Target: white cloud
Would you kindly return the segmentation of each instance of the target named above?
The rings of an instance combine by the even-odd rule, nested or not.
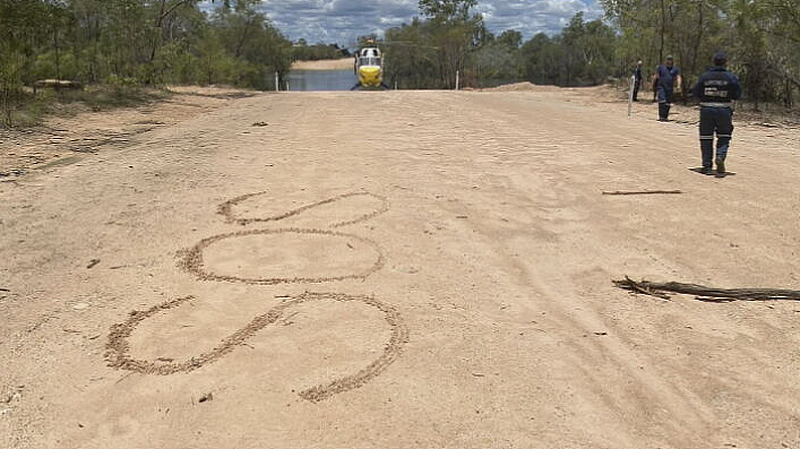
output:
[[[351,47],[358,36],[378,31],[380,35],[386,29],[410,22],[413,17],[419,15],[418,0],[265,0],[258,6],[286,36],[293,40],[303,38],[310,42],[334,42]],[[587,19],[601,18],[602,9],[596,0],[479,0],[478,11],[483,13],[488,29],[497,34],[507,29],[519,30],[527,39],[539,32],[551,34],[557,33],[578,11],[583,11]],[[204,4],[204,8],[212,7]]]

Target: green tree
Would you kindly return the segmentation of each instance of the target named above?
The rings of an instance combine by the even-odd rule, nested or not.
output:
[[[619,68],[628,67],[637,59],[644,59],[648,67],[653,67],[669,53],[675,55],[684,75],[684,90],[706,69],[711,53],[721,49],[728,50],[731,67],[740,74],[745,88],[745,95],[756,103],[781,101],[788,106],[792,104],[800,87],[798,82],[800,63],[800,0],[601,0],[608,18],[619,29],[620,37],[617,47],[617,61],[621,64]]]
[[[291,63],[291,43],[255,8],[260,0],[217,1],[218,8],[209,15],[199,9],[197,0],[0,0],[0,107],[2,111],[2,125],[12,125],[12,112],[21,105],[31,100],[32,96],[23,86],[31,86],[36,80],[54,78],[75,80],[87,85],[100,84],[118,89],[146,85],[157,86],[166,83],[223,83],[263,89],[271,88],[274,71],[285,75]]]
[[[467,22],[471,17],[471,11],[477,4],[477,0],[419,0],[419,7],[423,15],[434,20],[444,22]]]
[[[614,73],[616,37],[614,30],[600,20],[585,22],[583,12],[578,12],[561,33],[551,38],[541,33],[536,35],[522,46],[522,57],[524,61],[524,71],[527,79],[535,83],[554,84],[562,86],[579,86],[599,84],[605,81],[608,76]]]
[[[511,49],[515,50],[520,48],[523,42],[523,34],[516,30],[506,30],[501,33],[497,38],[497,42]]]

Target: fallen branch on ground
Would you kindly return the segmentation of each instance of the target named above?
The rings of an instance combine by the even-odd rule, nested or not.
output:
[[[702,285],[673,282],[663,283],[650,282],[644,280],[637,282],[626,276],[624,280],[613,280],[615,286],[632,292],[646,294],[664,299],[670,298],[665,292],[695,295],[696,299],[704,301],[725,302],[738,300],[751,301],[782,300],[791,300],[800,301],[800,291],[794,290],[763,288],[743,288],[727,289],[702,286]]]
[[[641,191],[602,191],[602,195],[636,195],[659,194],[680,194],[684,193],[680,190],[645,190]]]
[[[37,94],[38,89],[45,88],[52,88],[56,90],[65,89],[83,89],[83,85],[78,81],[65,80],[51,79],[46,79],[44,80],[38,80],[33,83],[34,94]]]
[[[669,295],[654,290],[646,286],[636,282],[632,280],[626,276],[624,280],[617,281],[615,280],[613,281],[616,286],[630,291],[636,293],[640,293],[652,296],[659,298],[663,300],[670,301]]]

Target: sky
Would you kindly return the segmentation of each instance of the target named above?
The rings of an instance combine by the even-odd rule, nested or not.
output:
[[[373,33],[381,35],[384,30],[410,22],[413,17],[419,15],[418,0],[263,0],[258,8],[292,41],[303,38],[310,43],[337,43],[343,46],[354,46],[357,37]],[[587,19],[599,18],[602,14],[602,7],[594,0],[478,0],[478,11],[483,13],[486,24],[490,31],[497,34],[507,29],[518,30],[528,39],[539,32],[554,34],[566,25],[573,15],[583,10]]]

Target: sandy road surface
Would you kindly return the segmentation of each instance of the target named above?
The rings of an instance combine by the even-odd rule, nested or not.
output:
[[[73,103],[61,106],[62,113],[49,116],[41,125],[34,129],[0,129],[0,183],[25,174],[32,168],[38,170],[77,163],[81,153],[97,153],[120,147],[127,147],[140,134],[187,120],[201,114],[215,110],[238,98],[253,96],[256,92],[220,87],[172,86],[162,100],[141,104],[136,107],[112,109],[97,113],[88,112],[88,107]]]
[[[650,112],[626,121],[623,104],[592,105],[581,95],[545,89],[531,92],[397,92],[269,94],[232,101],[227,107],[133,137],[127,145],[0,183],[0,288],[0,315],[0,446],[13,448],[254,447],[701,447],[799,447],[800,304],[789,302],[706,303],[679,296],[669,303],[616,290],[610,280],[626,275],[730,287],[798,287],[799,131],[739,127],[728,164],[737,175],[717,180],[690,171],[699,161],[695,129],[686,123],[655,123]],[[682,189],[683,195],[614,197],[601,190]]]

